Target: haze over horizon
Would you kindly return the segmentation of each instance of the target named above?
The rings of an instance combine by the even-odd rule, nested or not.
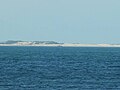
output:
[[[0,3],[0,41],[14,40],[31,41],[53,41],[65,43],[95,43],[95,44],[99,43],[103,43],[116,44],[120,43],[120,34],[119,36],[120,30],[120,5],[120,0],[69,0],[1,0]]]

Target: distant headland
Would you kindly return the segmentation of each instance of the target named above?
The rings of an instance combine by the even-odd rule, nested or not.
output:
[[[87,44],[73,43],[60,43],[53,41],[21,41],[7,40],[9,41],[1,42],[0,41],[0,46],[55,46],[68,47],[120,47],[120,44]]]

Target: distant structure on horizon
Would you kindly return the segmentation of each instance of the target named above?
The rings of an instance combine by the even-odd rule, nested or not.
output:
[[[1,42],[0,44],[15,44],[20,43],[24,43],[28,44],[26,43],[31,44],[61,44],[63,43],[59,43],[54,41],[23,41],[19,40],[17,41],[11,40],[7,40],[9,41]]]

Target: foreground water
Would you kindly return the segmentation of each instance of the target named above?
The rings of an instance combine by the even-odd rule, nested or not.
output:
[[[115,89],[116,90],[120,90],[120,48],[93,48],[87,47],[82,48],[78,47],[74,48],[70,47],[0,47],[0,90],[90,90],[111,90]]]

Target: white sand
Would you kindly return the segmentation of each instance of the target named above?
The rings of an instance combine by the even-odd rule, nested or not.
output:
[[[120,43],[119,45],[105,44],[66,44],[68,43],[64,44],[37,44],[23,43],[18,43],[14,44],[0,44],[0,46],[57,46],[70,47],[120,47]]]

